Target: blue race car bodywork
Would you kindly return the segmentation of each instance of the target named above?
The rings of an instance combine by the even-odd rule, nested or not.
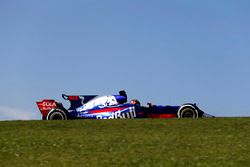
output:
[[[71,105],[70,105],[69,109],[65,109],[62,104],[57,102],[54,100],[48,100],[48,99],[38,102],[37,103],[39,109],[43,116],[42,118],[45,120],[52,120],[57,119],[61,120],[68,119],[113,119],[136,118],[183,118],[188,117],[195,118],[209,116],[201,110],[194,104],[189,103],[179,106],[172,106],[168,105],[164,106],[156,105],[150,105],[146,107],[139,104],[132,104],[127,102],[127,96],[125,91],[121,91],[119,95],[102,96],[90,95],[79,95],[75,96],[61,95],[65,100],[69,100]]]

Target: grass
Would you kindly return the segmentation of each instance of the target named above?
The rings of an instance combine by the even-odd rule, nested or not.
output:
[[[231,166],[249,166],[250,162],[250,118],[212,118],[208,119],[147,119],[125,120],[83,120],[61,121],[4,121],[0,122],[0,167],[23,166],[84,166],[141,166],[145,167],[150,166]]]

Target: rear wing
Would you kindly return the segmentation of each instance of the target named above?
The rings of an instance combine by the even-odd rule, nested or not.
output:
[[[45,118],[47,114],[53,109],[57,108],[58,106],[58,104],[55,100],[51,99],[44,99],[44,100],[37,102],[36,102],[39,109],[44,119],[44,116]]]

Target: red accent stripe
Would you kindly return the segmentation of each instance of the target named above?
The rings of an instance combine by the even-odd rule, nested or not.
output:
[[[69,96],[69,100],[73,101],[74,100],[78,100],[79,98],[79,96]]]
[[[178,116],[175,114],[147,114],[147,117],[150,118],[175,118]]]
[[[91,114],[99,113],[108,112],[116,111],[125,109],[127,107],[117,107],[113,108],[107,108],[94,110],[89,112]]]

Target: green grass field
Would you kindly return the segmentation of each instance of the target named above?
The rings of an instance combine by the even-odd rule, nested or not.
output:
[[[61,121],[4,121],[0,122],[0,167],[27,166],[93,166],[141,166],[145,167],[150,166],[213,166],[250,166],[250,118],[210,118],[208,119],[146,119],[124,120],[83,120]]]

